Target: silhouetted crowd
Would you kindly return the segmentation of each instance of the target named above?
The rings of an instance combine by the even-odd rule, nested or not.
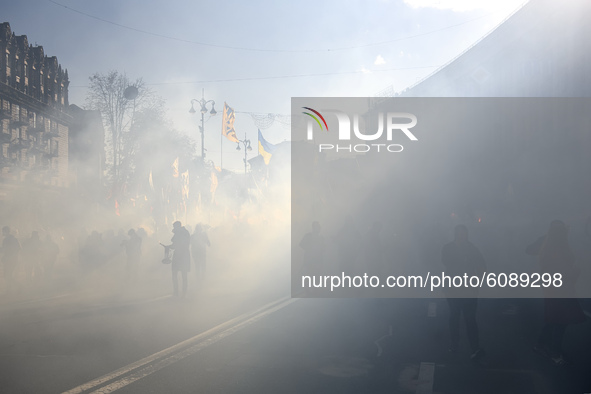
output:
[[[562,349],[563,341],[569,326],[587,321],[582,303],[577,297],[575,289],[582,265],[587,264],[590,259],[588,248],[582,261],[576,262],[575,255],[568,239],[569,228],[563,221],[553,220],[546,234],[530,244],[514,250],[511,240],[504,245],[503,250],[487,250],[487,256],[495,256],[495,261],[492,265],[499,269],[515,270],[506,261],[516,262],[525,255],[535,256],[538,261],[536,271],[540,273],[562,273],[563,282],[559,289],[551,286],[542,288],[544,321],[533,350],[548,359],[556,366],[563,366],[569,362]],[[308,275],[321,276],[333,272],[327,269],[333,256],[339,271],[349,274],[369,273],[383,276],[392,274],[411,259],[409,255],[403,255],[405,247],[396,241],[397,235],[384,236],[382,222],[374,222],[363,236],[351,216],[346,216],[342,226],[333,237],[324,237],[319,221],[312,222],[311,231],[304,235],[299,245],[303,252],[301,261],[302,269]],[[410,263],[428,266],[430,271],[436,272],[442,269],[451,276],[460,275],[479,276],[486,272],[487,262],[478,247],[469,240],[467,227],[461,224],[455,226],[453,240],[442,245],[444,237],[427,233],[428,243],[417,237],[419,261]],[[454,354],[458,351],[460,340],[460,324],[462,319],[470,348],[470,361],[479,364],[486,354],[480,343],[477,315],[479,293],[477,288],[462,289],[451,288],[444,291],[449,309],[449,351]],[[591,237],[591,217],[585,224],[584,236],[588,245]],[[307,296],[314,295],[314,286],[322,287],[314,284],[303,290]],[[490,248],[491,236],[487,233],[481,246]]]
[[[11,228],[5,225],[2,229],[3,242],[2,240],[2,254],[3,274],[7,289],[10,293],[14,285],[15,279],[15,272],[21,262],[24,275],[24,281],[31,282],[45,278],[47,279],[52,277],[54,266],[61,249],[53,240],[49,233],[42,239],[37,231],[33,231],[30,237],[23,240],[22,243],[11,233]]]
[[[150,236],[144,228],[129,229],[126,234],[122,228],[116,233],[111,229],[101,232],[94,230],[89,232],[85,229],[80,230],[76,242],[67,242],[62,236],[60,240],[64,250],[52,239],[52,235],[48,231],[42,238],[38,231],[33,231],[29,237],[20,237],[17,229],[12,229],[5,225],[2,229],[1,257],[3,282],[6,294],[11,295],[19,288],[50,282],[54,274],[54,268],[59,257],[74,264],[63,265],[69,270],[76,270],[76,273],[89,274],[106,266],[115,265],[121,267],[126,283],[137,282],[142,264],[143,248],[149,249],[150,261],[159,261],[155,256],[162,252],[157,250],[158,240],[170,237],[170,230],[162,229]],[[172,244],[167,247],[173,264],[173,273],[177,272],[184,273],[184,283],[182,295],[186,294],[186,274],[194,263],[197,279],[203,280],[206,272],[206,250],[210,243],[207,233],[208,226],[198,223],[191,235],[188,229],[175,222],[173,229]],[[178,295],[176,280],[174,280],[174,294]]]

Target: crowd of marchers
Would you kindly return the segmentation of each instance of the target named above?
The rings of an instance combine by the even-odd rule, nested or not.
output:
[[[50,231],[45,232],[33,231],[28,235],[23,236],[17,229],[5,225],[2,229],[2,240],[0,246],[0,256],[3,292],[7,299],[29,288],[39,288],[42,284],[51,282],[54,276],[54,268],[59,257],[73,262],[66,267],[81,274],[88,274],[114,265],[118,267],[126,283],[136,283],[145,257],[144,249],[151,255],[155,254],[156,239],[170,239],[169,245],[165,245],[165,258],[161,262],[172,265],[174,296],[185,296],[187,288],[187,275],[193,265],[199,280],[204,279],[206,270],[207,248],[211,245],[207,232],[209,226],[198,223],[193,228],[183,226],[178,221],[173,224],[172,232],[163,230],[158,234],[149,235],[144,228],[132,228],[127,231],[120,229],[116,232],[111,229],[102,232],[83,229],[69,243],[62,237],[55,242]],[[180,293],[178,287],[178,275],[182,276],[182,288]],[[153,255],[148,260],[155,260]]]

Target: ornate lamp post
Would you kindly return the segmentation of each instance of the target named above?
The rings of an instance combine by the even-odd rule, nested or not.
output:
[[[244,160],[244,165],[245,175],[247,172],[247,156],[249,151],[252,151],[251,144],[250,140],[247,139],[245,133],[245,138],[244,140],[240,140],[238,141],[236,150],[239,151],[241,150],[240,145],[242,143],[244,147],[244,157],[243,162]]]
[[[205,101],[204,96],[204,89],[202,89],[202,99],[191,99],[191,109],[188,111],[192,114],[197,112],[194,107],[194,103],[198,103],[200,105],[201,119],[200,134],[201,132],[201,157],[203,162],[205,162],[204,134],[204,116],[208,111],[207,104],[211,103],[211,111],[209,111],[211,116],[215,116],[217,113],[214,107],[216,101],[210,100]]]

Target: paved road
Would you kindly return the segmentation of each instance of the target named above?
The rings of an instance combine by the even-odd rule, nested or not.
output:
[[[65,294],[0,308],[0,386],[3,392],[85,392],[158,393],[173,392],[202,393],[359,393],[363,392],[416,393],[591,393],[591,380],[586,374],[591,368],[591,324],[587,323],[569,329],[565,345],[573,360],[573,365],[558,369],[530,350],[539,327],[540,305],[535,301],[481,300],[479,315],[483,342],[488,354],[483,366],[470,365],[466,346],[455,356],[447,352],[446,305],[443,300],[374,300],[288,299],[278,287],[275,291],[224,295],[204,294],[182,301],[163,295],[137,298],[91,297],[84,299]]]
[[[475,367],[469,363],[467,348],[452,357],[447,351],[445,302],[435,301],[436,306],[425,300],[298,300],[217,342],[201,348],[160,369],[144,371],[141,379],[131,382],[121,379],[105,387],[105,392],[115,388],[124,393],[167,392],[173,387],[175,392],[250,393],[275,392],[302,393],[362,393],[366,392],[433,393],[588,393],[591,381],[585,374],[591,369],[589,324],[571,329],[565,346],[572,354],[575,365],[559,370],[532,352],[533,334],[537,329],[535,302],[520,302],[517,309],[503,301],[485,301],[481,307],[483,342],[489,354],[484,365]]]

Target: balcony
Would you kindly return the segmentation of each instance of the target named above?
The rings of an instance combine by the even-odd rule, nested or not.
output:
[[[52,138],[59,138],[59,131],[55,130],[51,130],[51,131],[43,133],[43,138],[47,140],[51,139]]]
[[[45,125],[41,124],[37,124],[36,126],[29,126],[27,130],[29,134],[42,133],[46,132]]]
[[[6,157],[2,155],[0,155],[0,170],[7,167],[11,167],[14,165],[13,161]]]
[[[27,140],[19,139],[10,143],[10,144],[8,148],[9,152],[16,152],[25,149],[29,149],[32,145],[31,141]]]
[[[1,110],[0,111],[0,120],[11,119],[11,115],[10,111],[3,109]]]
[[[42,152],[40,159],[41,157],[40,164],[43,166],[48,167],[52,167],[52,163],[53,159],[57,158],[58,154],[55,152]]]
[[[46,154],[47,152],[47,147],[40,146],[36,145],[33,145],[29,148],[28,153],[30,155],[41,156]]]
[[[0,144],[9,143],[11,142],[12,138],[11,134],[6,133],[2,132],[0,132]]]
[[[29,123],[27,119],[18,119],[16,120],[11,120],[10,125],[11,128],[16,128],[25,126],[29,126]]]

